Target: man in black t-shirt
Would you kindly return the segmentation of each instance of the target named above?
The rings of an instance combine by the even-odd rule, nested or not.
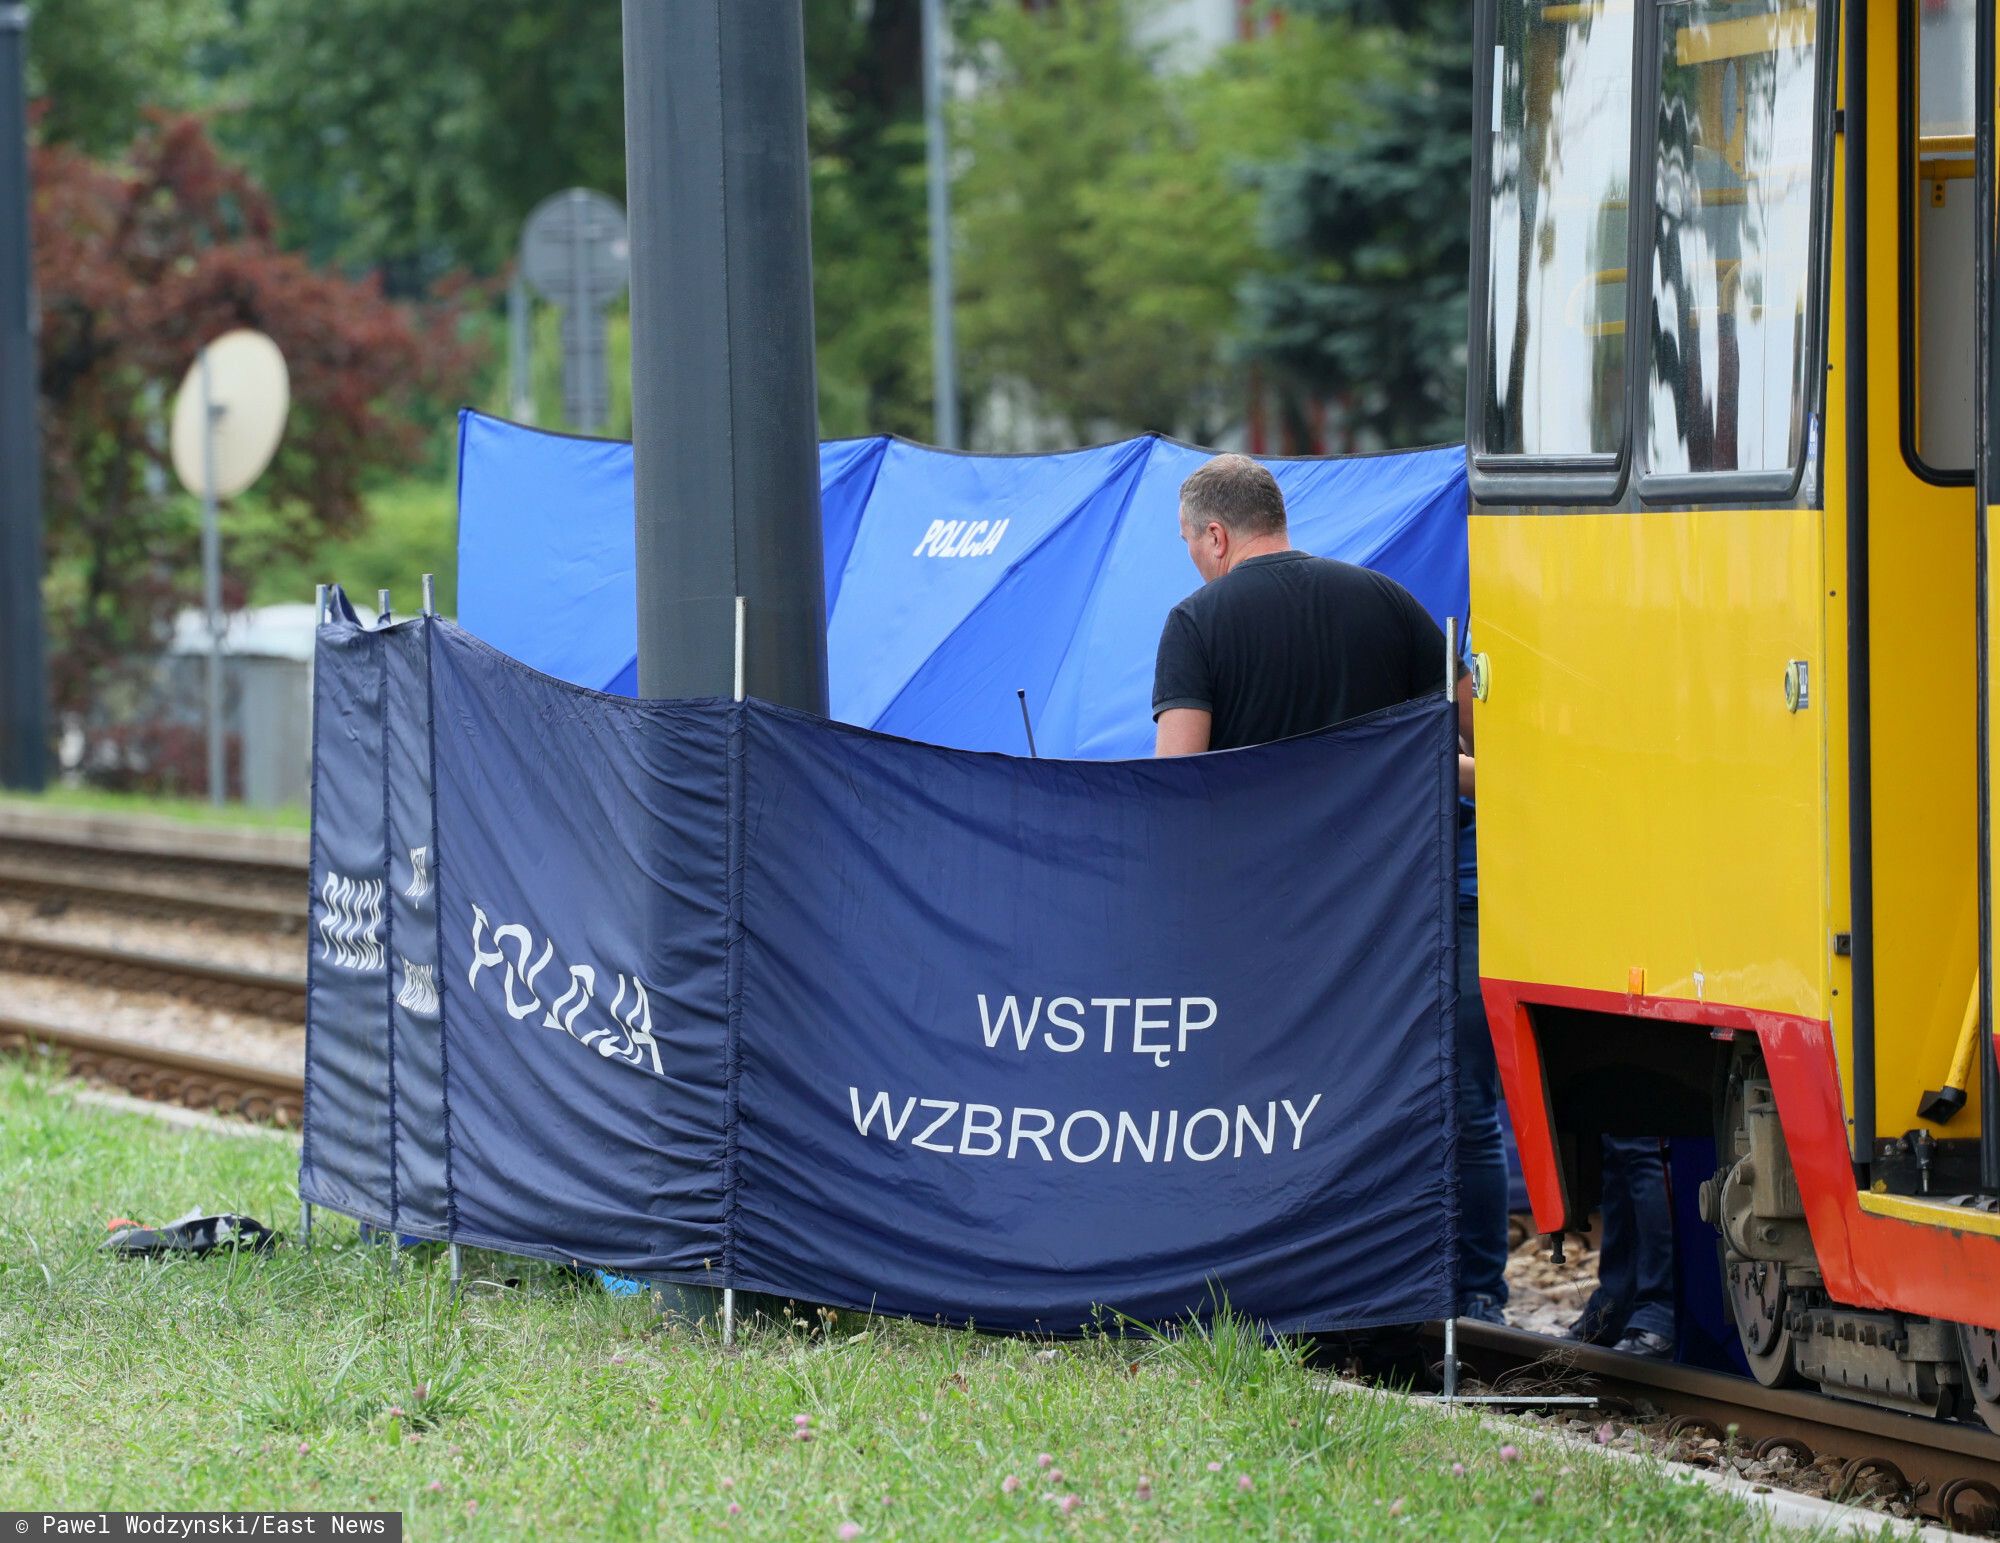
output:
[[[1170,611],[1159,645],[1153,696],[1157,755],[1180,755],[1252,745],[1295,735],[1444,689],[1447,651],[1442,630],[1411,594],[1383,574],[1291,549],[1282,493],[1270,471],[1244,455],[1220,455],[1200,467],[1181,487],[1180,531],[1205,585]],[[1460,1314],[1499,1323],[1506,1298],[1507,1192],[1497,1064],[1480,999],[1476,907],[1460,906],[1458,915],[1460,968],[1457,1020],[1459,1178],[1466,1209],[1460,1228]],[[1458,698],[1460,795],[1469,800],[1473,791],[1471,691],[1462,689]]]
[[[1157,754],[1165,756],[1241,747],[1300,734],[1445,688],[1446,648],[1442,630],[1413,596],[1391,579],[1361,567],[1296,551],[1290,546],[1283,496],[1271,472],[1246,456],[1227,454],[1212,458],[1182,484],[1180,533],[1205,584],[1170,611],[1160,639],[1153,696]]]

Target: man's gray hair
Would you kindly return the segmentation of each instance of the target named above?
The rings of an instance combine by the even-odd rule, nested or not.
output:
[[[1288,525],[1283,495],[1272,473],[1250,457],[1233,453],[1214,456],[1185,480],[1180,489],[1180,516],[1184,527],[1197,530],[1212,521],[1222,524],[1234,535],[1252,537],[1284,533]]]

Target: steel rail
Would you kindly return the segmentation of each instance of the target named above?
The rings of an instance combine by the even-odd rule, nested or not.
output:
[[[146,874],[183,882],[194,876],[212,888],[231,887],[285,895],[304,896],[308,870],[303,860],[241,852],[223,844],[211,845],[151,842],[139,845],[52,833],[25,833],[0,826],[0,860],[17,866],[50,867],[125,875]]]
[[[215,890],[195,889],[167,878],[136,878],[117,873],[97,873],[31,865],[0,857],[0,897],[53,900],[133,914],[174,918],[192,915],[279,931],[303,931],[308,911],[302,899],[285,900],[275,895],[228,894]]]
[[[143,1097],[295,1128],[300,1122],[304,1091],[302,1074],[142,1043],[17,1016],[0,1016],[0,1049],[52,1048],[64,1054],[71,1075],[108,1082]]]
[[[1981,1425],[1915,1416],[1814,1392],[1766,1388],[1752,1379],[1638,1357],[1516,1329],[1460,1319],[1456,1328],[1462,1375],[1500,1392],[1537,1391],[1591,1392],[1609,1403],[1632,1405],[1642,1401],[1676,1417],[1668,1427],[1669,1435],[1700,1434],[1735,1440],[1744,1452],[1765,1456],[1788,1447],[1803,1467],[1829,1455],[1844,1459],[1838,1485],[1851,1493],[1873,1477],[1888,1479],[1925,1516],[1959,1526],[2000,1524],[2000,1437]]]
[[[129,990],[158,991],[212,1005],[228,1007],[294,1023],[303,1022],[306,994],[305,976],[250,969],[11,932],[0,932],[0,968]]]

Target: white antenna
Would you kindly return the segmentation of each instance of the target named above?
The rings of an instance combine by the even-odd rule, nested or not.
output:
[[[280,441],[289,407],[289,379],[281,353],[268,337],[251,329],[236,329],[215,339],[200,352],[185,376],[174,403],[170,425],[170,455],[181,484],[202,500],[202,556],[204,599],[210,643],[207,667],[207,762],[210,803],[220,805],[224,800],[221,572],[218,501],[245,491],[265,471]]]

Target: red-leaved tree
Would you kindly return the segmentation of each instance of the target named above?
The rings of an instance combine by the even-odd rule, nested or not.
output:
[[[174,390],[202,345],[233,326],[254,326],[274,338],[289,365],[292,406],[282,446],[255,492],[261,508],[255,551],[232,551],[225,601],[240,604],[246,565],[303,556],[362,522],[362,489],[371,475],[407,466],[419,455],[437,406],[463,390],[478,360],[460,337],[457,308],[448,295],[419,308],[390,303],[375,284],[315,270],[276,243],[271,203],[246,173],[222,158],[199,118],[155,115],[121,159],[104,163],[61,144],[39,146],[32,155],[34,260],[41,315],[40,355],[48,568],[46,585],[53,705],[71,729],[106,716],[87,709],[118,693],[132,661],[155,652],[170,634],[173,614],[199,597],[197,530],[167,460],[166,423]]]

